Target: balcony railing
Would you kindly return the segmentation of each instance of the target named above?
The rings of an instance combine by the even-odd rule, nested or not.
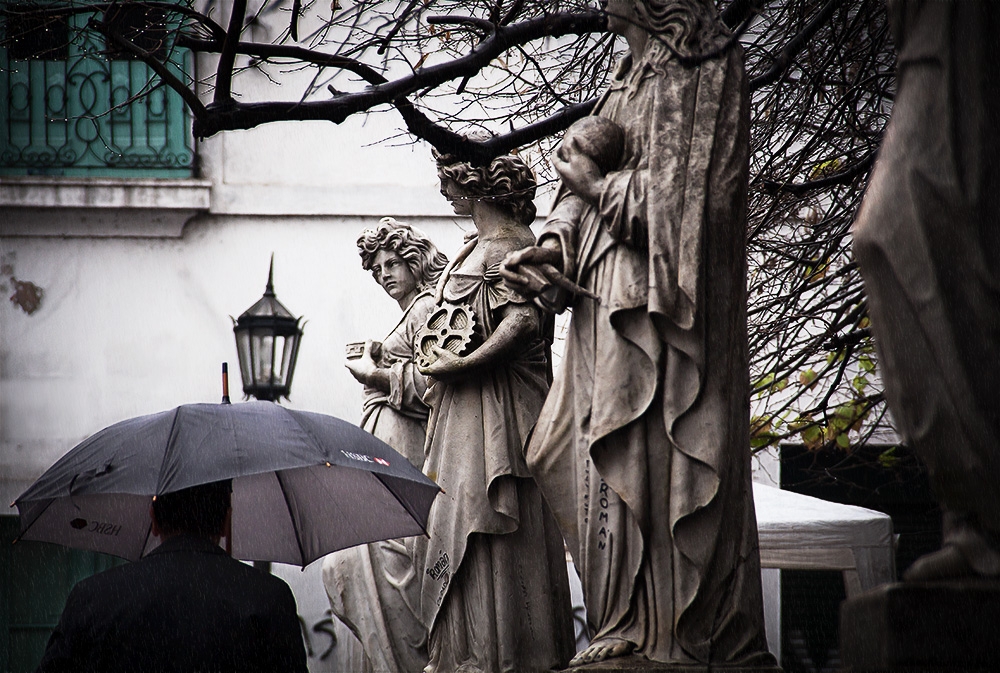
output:
[[[17,175],[186,178],[194,175],[195,155],[188,114],[178,93],[162,85],[149,67],[120,50],[108,47],[100,33],[86,27],[91,18],[114,23],[124,35],[137,35],[143,49],[157,53],[166,67],[183,82],[193,70],[192,54],[170,46],[168,17],[162,10],[148,9],[138,2],[119,5],[115,17],[92,12],[37,16],[10,14],[5,22],[0,53],[0,175]],[[4,9],[15,10],[23,4],[3,3]]]

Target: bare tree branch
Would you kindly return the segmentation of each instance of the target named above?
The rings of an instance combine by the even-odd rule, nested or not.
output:
[[[196,119],[194,132],[197,137],[206,137],[222,131],[252,128],[261,124],[281,120],[326,120],[341,123],[350,116],[405,97],[421,89],[438,86],[448,81],[477,73],[495,58],[514,46],[542,38],[593,32],[600,29],[604,16],[598,12],[549,15],[507,27],[500,27],[471,53],[444,63],[420,69],[408,76],[372,86],[361,92],[343,93],[327,101],[247,103],[237,103],[223,108],[211,109],[205,117]]]
[[[194,92],[190,90],[186,84],[181,81],[175,76],[151,53],[141,49],[131,42],[112,30],[104,22],[92,19],[88,22],[88,26],[104,35],[117,46],[131,53],[146,63],[165,84],[180,94],[195,116],[204,115],[207,110]]]
[[[829,0],[821,12],[797,35],[788,42],[774,61],[771,67],[762,75],[751,80],[750,84],[752,91],[773,83],[782,76],[791,64],[798,53],[807,45],[809,41],[824,24],[832,18],[835,9],[841,4],[842,0]]]
[[[243,29],[247,5],[247,0],[233,0],[229,25],[217,67],[216,78],[216,84],[213,106],[229,107],[235,104],[231,95],[231,87],[232,77],[240,36]]]

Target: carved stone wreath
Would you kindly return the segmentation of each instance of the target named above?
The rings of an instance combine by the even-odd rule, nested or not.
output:
[[[459,355],[469,346],[473,339],[475,322],[475,315],[467,306],[444,303],[430,313],[425,324],[417,333],[415,340],[415,361],[419,367],[427,367],[439,358],[432,349],[435,346]]]

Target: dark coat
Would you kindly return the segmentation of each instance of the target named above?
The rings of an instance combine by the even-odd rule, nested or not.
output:
[[[80,581],[71,592],[59,623],[50,639],[38,671],[163,672],[306,672],[306,659],[294,598],[285,582],[235,560],[210,541],[184,535],[169,539],[142,559]]]

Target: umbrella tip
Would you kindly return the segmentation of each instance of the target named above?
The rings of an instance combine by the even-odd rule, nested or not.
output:
[[[228,372],[228,362],[222,362],[222,404],[230,404]]]

